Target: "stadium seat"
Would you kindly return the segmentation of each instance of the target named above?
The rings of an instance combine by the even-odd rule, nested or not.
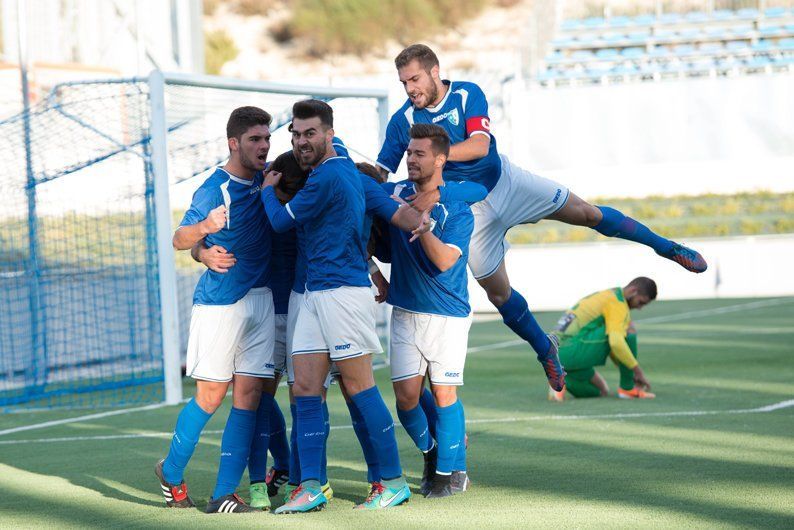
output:
[[[640,47],[628,47],[630,48],[625,48],[621,51],[621,55],[625,58],[629,58],[633,59],[638,58],[645,56],[646,52],[644,48]]]
[[[658,19],[660,24],[674,24],[679,23],[682,19],[681,15],[677,13],[664,13]]]
[[[794,51],[794,38],[786,38],[779,41],[778,42],[778,48],[785,51]]]
[[[547,64],[557,64],[565,61],[565,55],[558,51],[554,51],[547,55],[544,59]]]
[[[703,30],[704,36],[715,39],[727,39],[731,35],[729,29],[721,27],[705,27]]]
[[[667,57],[671,55],[670,51],[667,47],[661,46],[655,46],[649,51],[648,55],[658,58]]]
[[[745,66],[748,68],[755,69],[764,68],[772,64],[772,61],[768,58],[761,55],[757,55],[749,58],[745,61]]]
[[[632,21],[629,17],[623,16],[618,16],[608,19],[609,26],[614,27],[626,27],[631,25]]]
[[[712,13],[712,18],[716,20],[729,20],[735,18],[736,16],[735,12],[731,10],[722,9],[716,10]]]
[[[639,68],[632,64],[621,64],[613,67],[609,74],[616,75],[630,75],[635,74],[639,72]]]
[[[618,57],[620,54],[618,50],[614,48],[604,48],[596,51],[595,54],[596,58],[604,60],[605,59],[612,59]]]
[[[641,26],[645,25],[649,26],[654,24],[656,20],[656,16],[649,14],[641,14],[643,15],[638,15],[633,18],[633,24],[637,26]]]
[[[577,41],[573,37],[567,36],[560,36],[551,41],[552,46],[556,48],[564,48],[576,43]]]
[[[754,28],[750,25],[738,25],[730,28],[730,30],[734,37],[743,38],[750,38],[754,36],[755,32]]]
[[[786,33],[794,35],[794,23],[789,23],[784,26],[785,30]],[[793,14],[794,16],[794,13],[792,13]]]
[[[762,39],[752,45],[751,48],[755,51],[767,51],[771,50],[775,47],[772,41],[768,40]]]
[[[750,46],[748,42],[744,41],[728,41],[725,46],[728,51],[735,52],[743,52],[749,50]]]
[[[694,46],[689,44],[681,44],[673,47],[673,53],[678,56],[685,56],[695,54],[696,50]]]
[[[780,26],[769,26],[765,27],[761,27],[759,30],[759,35],[763,37],[772,37],[781,35],[785,33],[784,28]]]
[[[701,43],[698,47],[701,52],[706,53],[712,54],[724,51],[724,46],[719,42],[707,42],[705,43]]]
[[[706,13],[698,11],[694,11],[686,14],[684,18],[687,22],[700,23],[708,21],[710,17]]]
[[[696,39],[702,35],[702,30],[698,27],[691,28],[684,28],[678,31],[678,36],[684,39],[691,40]]]
[[[600,17],[591,17],[583,20],[582,23],[583,27],[592,28],[599,28],[605,26],[605,19]]]
[[[769,18],[775,18],[782,17],[786,15],[786,8],[782,7],[771,7],[764,10],[764,17]]]
[[[622,41],[626,40],[626,36],[621,33],[610,32],[606,32],[601,35],[605,43],[613,43]]]
[[[570,57],[578,61],[585,61],[592,60],[595,56],[593,52],[589,50],[577,50],[572,53]]]
[[[648,31],[633,31],[628,33],[626,37],[629,42],[633,44],[643,44],[649,39],[650,35]]]
[[[736,11],[736,16],[741,19],[756,19],[759,15],[759,10],[752,8],[743,8]]]

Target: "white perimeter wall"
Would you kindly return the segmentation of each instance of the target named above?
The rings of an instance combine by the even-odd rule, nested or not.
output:
[[[636,276],[649,276],[657,282],[660,300],[729,297],[777,296],[794,295],[794,235],[769,236],[729,237],[687,241],[688,245],[699,250],[710,264],[709,269],[701,274],[690,273],[671,261],[661,258],[644,246],[619,240],[600,243],[540,245],[515,247],[508,252],[506,262],[513,287],[523,294],[533,310],[551,310],[567,308],[589,293],[606,288],[625,284]],[[478,312],[496,311],[471,276],[469,289],[473,311]]]

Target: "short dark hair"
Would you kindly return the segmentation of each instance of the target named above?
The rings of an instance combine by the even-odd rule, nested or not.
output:
[[[384,184],[387,180],[376,167],[369,163],[365,162],[360,162],[355,164],[358,170],[362,173],[368,176],[380,184]]]
[[[414,60],[417,60],[428,73],[434,66],[439,66],[439,61],[436,55],[431,48],[423,44],[413,44],[402,50],[397,56],[394,61],[396,68],[399,69],[404,67]]]
[[[627,286],[632,286],[636,288],[639,293],[648,296],[649,300],[655,300],[657,296],[657,286],[654,280],[647,277],[637,277],[630,282]]]
[[[296,195],[299,190],[303,188],[310,172],[302,168],[295,157],[294,152],[291,150],[280,155],[274,160],[269,169],[282,173],[282,176],[277,187],[287,195],[290,199]]]
[[[228,119],[226,128],[227,132],[227,138],[239,138],[249,129],[254,126],[261,125],[270,126],[272,119],[271,115],[265,111],[257,107],[251,106],[243,106],[233,110]]]
[[[294,104],[292,109],[293,119],[309,119],[315,117],[319,117],[322,124],[329,128],[333,128],[333,110],[330,105],[323,101],[315,99],[299,101]]]
[[[415,139],[423,139],[427,138],[431,140],[431,144],[434,154],[443,154],[448,157],[450,149],[450,140],[446,131],[439,125],[423,123],[416,123],[410,127],[410,138]]]

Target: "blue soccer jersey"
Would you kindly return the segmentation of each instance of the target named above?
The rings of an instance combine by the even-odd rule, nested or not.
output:
[[[469,161],[459,162],[447,161],[443,173],[445,181],[472,181],[485,186],[489,192],[494,188],[501,174],[501,161],[499,157],[495,138],[490,132],[490,126],[487,101],[483,92],[476,84],[468,82],[452,82],[444,80],[447,92],[443,100],[434,108],[415,109],[409,99],[391,118],[387,127],[385,139],[376,163],[395,174],[410,141],[409,129],[415,123],[431,123],[443,127],[448,134],[453,145],[461,142],[478,133],[490,137],[489,153],[484,157]]]
[[[430,215],[437,223],[432,233],[444,243],[461,251],[461,256],[449,270],[441,272],[426,255],[419,240],[409,242],[411,235],[393,227],[389,228],[391,271],[390,285],[387,302],[396,307],[413,312],[465,318],[470,312],[468,289],[467,265],[469,244],[474,225],[474,217],[468,205],[462,201],[436,204]],[[398,183],[387,183],[383,185],[388,192],[404,198],[415,193],[414,184],[406,180]]]
[[[193,303],[204,305],[226,305],[233,304],[242,298],[250,289],[269,285],[271,243],[269,223],[259,197],[263,176],[259,173],[250,181],[237,177],[219,167],[194,193],[191,204],[179,226],[193,225],[204,220],[214,208],[225,204],[227,211],[227,225],[216,233],[208,235],[205,239],[205,246],[220,245],[235,256],[238,262],[225,273],[218,273],[208,269],[202,275],[195,289]]]
[[[296,229],[291,229],[286,232],[280,233],[273,231],[271,235],[272,242],[271,263],[271,288],[273,296],[275,314],[287,314],[290,294],[295,282],[298,247]]]
[[[327,159],[312,171],[305,185],[284,208],[293,221],[301,227],[298,237],[305,254],[306,290],[313,291],[332,289],[344,286],[370,286],[366,262],[366,244],[369,234],[365,229],[365,201],[362,181],[354,164],[346,157],[336,156]],[[276,230],[281,231],[290,227],[290,223],[284,223],[280,205],[272,188],[267,187],[262,195],[266,210]]]

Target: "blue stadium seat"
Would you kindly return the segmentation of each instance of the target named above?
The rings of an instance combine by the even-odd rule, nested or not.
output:
[[[682,18],[680,14],[676,13],[663,13],[659,19],[659,23],[664,24],[675,24],[680,22]]]
[[[697,27],[692,28],[684,28],[678,31],[678,35],[685,39],[695,39],[701,36],[702,32],[701,28]]]
[[[764,56],[755,56],[748,58],[745,62],[745,66],[749,68],[764,68],[772,64],[772,61],[768,58]]]
[[[626,27],[631,25],[632,21],[629,17],[623,16],[617,16],[609,19],[609,25],[612,27]]]
[[[786,15],[786,8],[782,7],[771,7],[764,10],[764,16],[767,18],[775,18],[782,17]]]
[[[778,43],[778,48],[785,51],[794,51],[794,38],[784,38],[786,39],[781,39]]]
[[[750,46],[748,42],[744,41],[730,41],[726,43],[726,49],[733,52],[741,52],[749,50]]]
[[[739,9],[736,13],[737,17],[743,19],[754,19],[758,17],[760,13],[757,9],[751,8],[745,8]]]
[[[729,29],[721,27],[705,27],[703,30],[704,35],[710,38],[723,39],[727,39],[731,34]]]
[[[565,61],[565,55],[558,51],[555,51],[545,56],[544,60],[548,64],[557,64]]]
[[[707,53],[716,53],[724,51],[724,47],[722,43],[716,42],[706,42],[708,43],[703,43],[699,45],[699,51]]]
[[[605,19],[600,17],[590,17],[582,21],[584,27],[591,28],[597,28],[601,27],[605,25]]]
[[[594,33],[583,33],[578,36],[578,42],[585,44],[592,44],[600,40],[600,36]]]
[[[686,21],[691,22],[697,23],[701,23],[709,20],[709,16],[706,13],[698,11],[694,11],[686,14],[685,17]]]
[[[628,41],[634,44],[646,43],[650,35],[648,31],[633,31],[628,33],[626,37]]]
[[[673,47],[673,52],[678,56],[683,56],[690,55],[694,54],[696,50],[694,46],[689,44],[681,44]]]
[[[730,69],[734,67],[738,62],[732,57],[718,59],[716,63],[718,67],[725,69]]]
[[[794,55],[782,55],[774,58],[774,64],[778,66],[794,65]]]
[[[736,15],[734,11],[725,9],[721,9],[719,10],[715,10],[712,14],[712,18],[716,20],[728,20],[733,19]]]
[[[580,61],[587,61],[592,59],[595,57],[592,51],[586,50],[576,50],[571,54],[571,58]]]
[[[754,36],[755,32],[754,28],[750,25],[738,25],[730,28],[731,33],[736,37],[745,38],[750,38]]]
[[[633,18],[633,24],[638,26],[643,25],[647,25],[649,26],[655,23],[656,19],[655,15],[647,14],[641,14],[643,15],[638,15]]]
[[[794,23],[789,23],[784,26],[786,32],[790,34],[794,34]],[[792,14],[794,15],[794,11]]]
[[[785,33],[783,27],[779,26],[768,26],[759,28],[759,35],[763,37],[772,37],[781,35]]]
[[[602,34],[602,39],[607,43],[611,43],[620,42],[626,40],[626,36],[621,33],[610,32],[606,32]]]
[[[762,39],[752,45],[752,49],[755,51],[768,51],[774,48],[773,42],[769,40]]]
[[[621,51],[621,55],[625,58],[629,58],[633,59],[645,56],[646,52],[644,48],[640,47],[628,47],[630,48],[625,48]]]
[[[619,51],[614,48],[604,48],[596,51],[595,54],[596,58],[604,60],[613,59],[619,56]]]
[[[677,37],[678,33],[674,30],[666,29],[658,29],[654,32],[654,36],[658,39],[666,40]]]
[[[571,45],[577,42],[575,38],[568,36],[561,36],[552,40],[552,46],[556,48],[563,48]]]
[[[622,65],[617,65],[610,70],[610,74],[617,75],[630,75],[635,74],[639,72],[639,68],[632,64],[625,64],[627,65],[620,64]]]
[[[649,56],[658,58],[663,57],[667,57],[671,55],[671,52],[669,48],[662,46],[654,46],[648,53]]]

